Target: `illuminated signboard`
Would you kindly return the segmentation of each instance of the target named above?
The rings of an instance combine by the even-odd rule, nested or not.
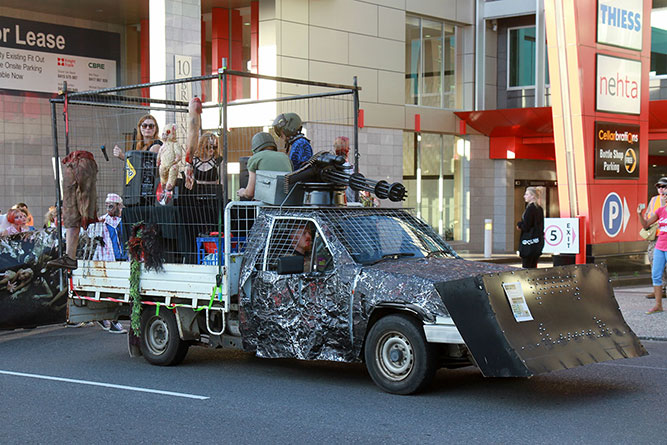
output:
[[[598,0],[597,9],[597,41],[600,43],[622,47],[642,51],[643,6],[643,0]]]
[[[640,114],[641,102],[641,72],[642,66],[640,61],[597,54],[596,81],[596,111],[630,114]]]
[[[120,58],[120,34],[114,33],[17,19],[0,16],[0,89],[49,93],[56,93],[67,80],[69,90],[83,91],[117,86],[117,80]]]
[[[639,125],[633,125],[599,122],[595,122],[595,179],[639,179],[639,139],[640,129]]]

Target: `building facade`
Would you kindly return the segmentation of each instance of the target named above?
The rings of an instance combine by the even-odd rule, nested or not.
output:
[[[87,58],[89,67],[106,62],[103,76],[107,86],[127,85],[215,73],[225,59],[232,70],[348,85],[356,75],[360,88],[361,127],[359,132],[360,170],[368,177],[404,182],[410,192],[406,207],[412,207],[458,249],[479,253],[483,248],[485,220],[493,220],[493,252],[517,251],[516,223],[523,210],[523,190],[528,184],[546,187],[545,206],[548,216],[559,216],[555,158],[550,117],[550,91],[543,10],[536,1],[498,0],[183,0],[91,0],[64,10],[68,2],[35,1],[28,5],[17,0],[6,0],[0,8],[0,43],[0,52],[20,48],[59,54],[64,61],[69,54]],[[26,202],[38,219],[54,201],[53,139],[49,101],[64,78],[41,88],[32,82],[4,78],[0,72],[0,149],[3,154],[0,207],[5,212],[14,202]],[[651,97],[657,105],[664,98],[667,67],[667,20],[656,20],[651,33]],[[667,125],[654,119],[651,132],[649,182],[663,175],[665,144],[660,137]],[[232,86],[231,101],[263,96],[262,85],[241,79]],[[48,36],[73,31],[68,28],[79,28],[78,48],[48,48]],[[34,28],[45,35],[45,46],[28,45],[27,30]],[[216,85],[209,83],[201,90],[205,100],[217,97]],[[86,73],[90,82],[79,87],[97,87],[94,74]],[[177,93],[166,88],[156,93],[170,99]],[[654,14],[661,14],[665,6],[654,0]],[[8,76],[13,75],[7,60],[0,59]],[[102,40],[113,50],[95,51]],[[474,112],[496,111],[482,116]]]

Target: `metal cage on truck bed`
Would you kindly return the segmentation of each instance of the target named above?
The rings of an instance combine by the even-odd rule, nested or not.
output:
[[[126,244],[135,223],[155,224],[159,227],[165,263],[221,265],[222,253],[215,247],[222,243],[224,207],[248,179],[245,164],[251,155],[250,142],[253,135],[260,131],[271,131],[273,119],[281,113],[294,112],[301,117],[304,132],[315,151],[332,151],[334,140],[342,135],[350,140],[351,163],[358,164],[357,126],[358,102],[358,87],[259,75],[222,69],[218,75],[214,75],[82,92],[64,90],[58,99],[51,99],[55,165],[71,151],[84,150],[92,153],[98,166],[97,183],[98,214],[103,216],[105,198],[111,193],[120,195],[124,205],[119,235],[121,247]],[[209,91],[221,92],[219,100],[204,101],[202,106],[200,142],[206,137],[218,143],[218,151],[209,159],[195,147],[195,156],[217,173],[217,179],[197,182],[191,190],[185,187],[182,161],[172,201],[165,205],[159,205],[156,192],[160,179],[156,168],[157,156],[139,145],[142,129],[138,124],[148,114],[156,121],[156,136],[160,136],[166,125],[175,124],[176,143],[184,149],[187,131],[188,100]],[[105,257],[99,243],[105,231],[101,224],[90,225],[78,258],[87,260],[118,259]],[[62,169],[56,169],[56,196],[60,221]],[[243,249],[243,226],[234,237],[230,248]],[[244,97],[229,102],[227,93],[233,85]],[[116,150],[122,153],[119,157],[113,155]],[[280,140],[276,138],[280,151]]]

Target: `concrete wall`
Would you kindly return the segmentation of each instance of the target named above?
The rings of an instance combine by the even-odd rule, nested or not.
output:
[[[307,0],[260,1],[260,73],[350,85],[355,75],[362,89],[360,93],[360,108],[364,110],[365,127],[360,134],[361,170],[369,176],[399,182],[402,177],[402,138],[399,130],[414,130],[414,114],[420,113],[423,132],[454,133],[458,131],[457,120],[452,111],[405,105],[405,14],[416,14],[462,24],[472,24],[474,17],[474,3],[464,0],[408,0],[378,1],[334,0],[327,1]],[[461,103],[468,107],[472,107],[474,71],[473,57],[474,49],[471,27],[463,28],[460,34],[457,66],[460,81]],[[290,88],[282,92],[296,93],[300,92]],[[276,59],[264,56],[274,54]]]

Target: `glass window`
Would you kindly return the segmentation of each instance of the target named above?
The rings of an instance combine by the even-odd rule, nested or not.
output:
[[[528,27],[524,28],[509,29],[509,43],[508,47],[509,55],[509,87],[523,87],[535,85],[535,27]]]
[[[268,248],[267,263],[266,270],[275,271],[278,269],[278,259],[290,256],[300,256],[304,258],[304,271],[306,272],[310,270],[313,234],[315,230],[314,222],[303,219],[277,219],[274,223],[271,232],[271,237]]]
[[[508,32],[508,88],[535,87],[535,56],[536,46],[535,27],[523,27],[521,28],[511,28]],[[549,67],[545,44],[545,85],[549,85]]]
[[[371,264],[389,257],[413,257],[418,258],[427,256],[433,252],[448,251],[446,244],[442,242],[431,228],[407,213],[395,210],[387,210],[369,214],[365,212],[354,214],[335,220],[333,229],[356,263]]]
[[[406,103],[410,104],[442,108],[454,108],[458,107],[456,89],[457,80],[456,73],[456,27],[442,22],[407,16],[406,21],[406,57],[405,80]]]
[[[421,141],[414,132],[404,132],[403,173],[403,182],[408,190],[406,206],[416,209],[418,215],[433,227],[445,240],[463,239],[465,223],[464,219],[468,213],[465,207],[463,188],[467,157],[457,149],[460,139],[454,136],[429,133],[421,133]]]
[[[406,103],[418,105],[419,99],[419,82],[421,75],[421,50],[420,21],[418,18],[408,17],[406,19]]]
[[[650,74],[653,76],[658,76],[667,75],[667,8],[657,8],[652,10],[651,17],[651,45]]]

